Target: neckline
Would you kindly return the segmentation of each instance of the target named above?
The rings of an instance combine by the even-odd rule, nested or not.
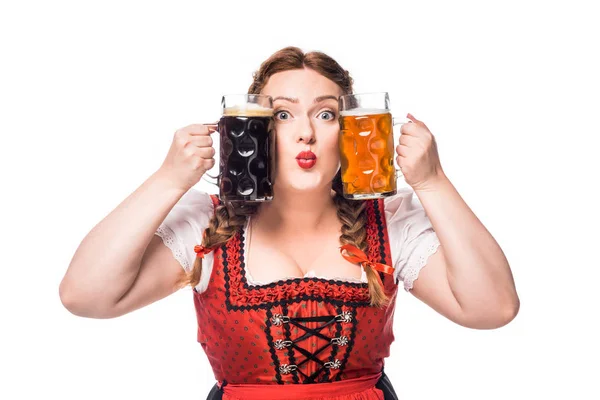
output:
[[[339,280],[310,277],[274,281],[266,285],[257,286],[249,285],[245,277],[244,260],[244,224],[237,229],[233,237],[219,248],[219,253],[223,255],[218,257],[223,269],[222,285],[217,286],[215,290],[223,291],[224,297],[224,305],[228,311],[249,310],[269,310],[276,306],[285,306],[310,301],[322,302],[340,307],[371,307],[368,283],[355,283]],[[367,248],[365,252],[370,260],[390,263],[389,243],[386,230],[384,210],[380,201],[367,201],[366,208],[367,221],[366,226],[367,240]],[[397,285],[382,273],[379,273],[384,285],[393,291],[397,290]]]
[[[249,252],[249,248],[252,234],[250,222],[251,220],[251,216],[247,216],[247,217],[242,230],[239,234],[242,246],[243,255],[241,256],[239,261],[244,278],[245,284],[251,287],[260,288],[271,287],[283,283],[288,283],[302,281],[306,282],[310,280],[314,281],[340,284],[341,282],[353,285],[367,285],[369,281],[366,281],[366,272],[362,266],[358,266],[361,270],[361,279],[342,277],[328,277],[316,276],[313,270],[308,271],[304,276],[300,277],[293,276],[284,278],[269,282],[262,282],[254,280],[246,262],[246,257]],[[307,276],[312,272],[314,276]],[[361,280],[364,276],[365,281]]]

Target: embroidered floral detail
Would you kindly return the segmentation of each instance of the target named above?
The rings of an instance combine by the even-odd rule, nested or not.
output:
[[[292,343],[292,341],[286,340],[286,341],[279,339],[274,342],[274,346],[277,350],[281,350],[291,345]]]
[[[333,338],[332,337],[331,342],[339,346],[345,346],[347,345],[349,341],[348,337],[344,336],[339,336],[341,337]]]
[[[285,375],[289,374],[293,371],[297,369],[297,366],[295,365],[282,364],[279,368],[280,373]]]
[[[332,362],[328,362],[324,363],[324,366],[331,369],[339,369],[341,366],[341,361],[337,359],[336,359]]]
[[[289,317],[281,315],[282,314],[275,314],[271,319],[272,324],[276,326],[279,326],[283,324],[281,323],[288,323],[289,321]]]
[[[336,320],[339,322],[351,322],[353,317],[352,313],[348,311],[343,311],[342,313],[336,316]]]

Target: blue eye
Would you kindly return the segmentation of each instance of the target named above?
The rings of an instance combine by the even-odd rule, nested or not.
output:
[[[286,120],[289,119],[289,115],[287,111],[279,111],[275,113],[275,117],[278,119],[282,120]]]
[[[331,120],[335,118],[335,113],[334,113],[331,111],[325,111],[321,113],[320,116],[326,115],[329,117],[325,118],[323,118],[321,119],[327,120]]]

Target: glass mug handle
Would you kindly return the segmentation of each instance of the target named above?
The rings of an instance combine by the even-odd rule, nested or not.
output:
[[[215,150],[215,165],[202,176],[202,180],[207,182],[218,187],[220,182],[220,175],[219,168],[220,159],[219,155],[220,147],[220,143],[219,122],[213,122],[204,124],[209,130],[211,138],[213,139],[213,146],[212,146]],[[214,181],[209,180],[213,179]]]
[[[396,160],[398,156],[396,149],[399,144],[399,142],[401,135],[400,131],[402,126],[407,123],[413,123],[409,119],[405,119],[399,120],[393,117],[392,120],[392,127],[394,142],[393,152],[394,156],[394,160]],[[403,176],[402,172],[398,165],[396,165],[396,178]],[[393,127],[399,126],[397,125],[401,126],[397,129],[398,135]]]

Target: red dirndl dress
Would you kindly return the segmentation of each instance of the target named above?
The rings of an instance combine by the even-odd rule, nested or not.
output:
[[[206,291],[199,293],[193,290],[198,326],[197,338],[208,358],[224,399],[236,400],[269,399],[384,399],[382,391],[374,387],[383,372],[384,359],[390,355],[390,346],[393,341],[393,317],[397,288],[392,275],[379,273],[390,300],[388,307],[378,308],[369,306],[368,284],[316,278],[302,278],[283,280],[265,285],[248,285],[245,276],[243,235],[238,232],[227,242],[215,250],[213,267]],[[370,261],[391,265],[391,257],[382,200],[367,200],[367,235],[368,249],[365,253]],[[216,196],[211,196],[216,205],[219,201]]]

